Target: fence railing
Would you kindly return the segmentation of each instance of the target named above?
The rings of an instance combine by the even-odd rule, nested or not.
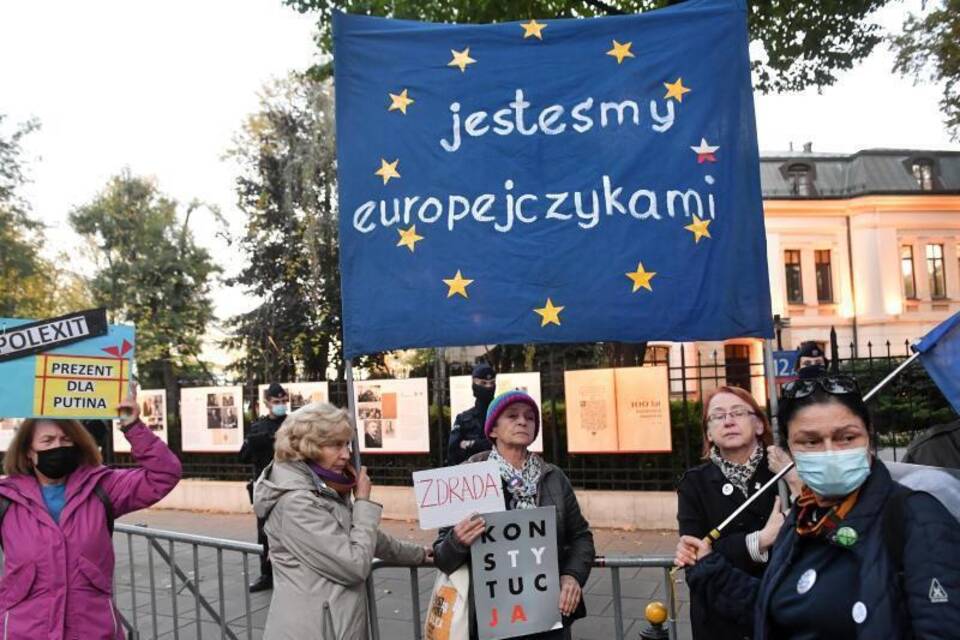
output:
[[[171,631],[161,627],[160,616],[172,619],[172,638],[178,640],[183,635],[200,640],[205,636],[231,640],[252,639],[260,637],[253,624],[251,598],[247,586],[250,581],[249,561],[252,554],[258,558],[262,551],[262,545],[231,540],[149,528],[145,526],[116,523],[115,534],[125,536],[124,553],[118,553],[114,580],[114,596],[129,640],[156,638]],[[200,568],[210,567],[210,557],[201,558],[201,551],[215,554],[215,594],[203,589],[201,583],[205,580]],[[225,569],[224,553],[239,554],[242,580],[227,581],[236,573]],[[238,585],[241,592],[242,611],[239,616],[229,616],[227,594],[236,595]],[[141,597],[148,597],[149,609],[144,613],[138,603]],[[187,558],[187,571],[181,565],[180,558]],[[161,577],[169,582],[161,586],[158,582]],[[180,595],[185,591],[190,594],[185,598]],[[157,558],[163,566],[158,568]],[[186,633],[191,626],[193,633]],[[189,620],[189,626],[181,622]]]
[[[148,640],[172,634],[171,638],[219,638],[223,640],[259,639],[263,632],[253,624],[252,598],[247,588],[250,581],[249,561],[251,555],[259,556],[263,548],[256,544],[117,523],[114,532],[124,537],[114,579],[114,596],[129,640]],[[616,640],[625,639],[625,612],[623,606],[621,569],[659,570],[669,618],[668,629],[671,639],[676,640],[677,606],[672,575],[673,557],[664,555],[652,556],[598,556],[594,562],[595,570],[609,571],[613,606],[613,622]],[[435,571],[432,566],[400,564],[376,560],[372,566],[372,580],[377,572],[393,568],[408,568],[410,586],[410,639],[422,640],[424,603],[420,600],[420,571]],[[371,640],[397,640],[382,637],[376,597],[370,597],[369,607]],[[589,617],[577,624],[589,624]],[[167,629],[172,619],[173,629]]]
[[[749,388],[762,404],[766,389],[763,364],[756,349],[751,350],[745,345],[730,345],[716,349],[678,349],[671,354],[665,347],[650,347],[646,353],[600,363],[606,366],[656,365],[665,367],[669,382],[673,449],[668,453],[626,454],[577,454],[568,452],[564,371],[594,367],[578,358],[576,348],[557,346],[555,354],[528,367],[519,362],[504,368],[503,373],[529,369],[541,372],[544,457],[564,471],[576,489],[673,491],[682,472],[700,462],[701,449],[700,402],[709,389],[728,384]],[[907,442],[916,433],[932,425],[952,419],[950,408],[919,364],[910,367],[870,402],[881,444],[891,449],[887,459],[899,458]],[[443,466],[450,427],[449,376],[469,374],[468,365],[448,365],[442,376],[433,369],[427,371],[430,408],[429,435],[430,453],[407,455],[366,455],[364,461],[375,484],[409,485],[413,470]],[[857,376],[865,390],[891,371],[911,353],[907,342],[843,346],[838,362],[840,370]],[[173,428],[170,434],[171,445],[183,460],[185,477],[243,481],[251,475],[251,467],[240,463],[235,454],[194,453],[179,451],[179,431]],[[329,382],[330,401],[346,407],[346,387],[343,380]],[[248,384],[244,392],[245,405],[256,399],[256,387]],[[120,465],[131,464],[129,456],[118,453],[113,460]]]

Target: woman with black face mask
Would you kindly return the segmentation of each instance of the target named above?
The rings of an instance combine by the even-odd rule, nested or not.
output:
[[[176,485],[181,475],[181,462],[159,438],[139,420],[138,404],[132,399],[118,405],[124,436],[130,441],[132,457],[141,466],[129,469],[109,469],[101,463],[100,453],[91,435],[75,420],[27,419],[19,428],[3,460],[6,477],[0,481],[0,538],[4,551],[4,574],[0,587],[0,637],[7,640],[46,639],[111,640],[124,637],[112,598],[114,555],[111,536],[112,519],[156,503]]]

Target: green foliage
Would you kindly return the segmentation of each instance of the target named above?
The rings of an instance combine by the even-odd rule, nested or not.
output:
[[[265,89],[259,111],[248,118],[230,154],[242,167],[236,186],[240,208],[247,216],[246,231],[239,244],[249,263],[230,284],[239,284],[264,302],[251,312],[229,319],[232,335],[224,344],[245,353],[230,369],[244,380],[265,382],[273,380],[325,379],[330,366],[342,371],[342,335],[335,155],[333,90],[331,84],[303,75],[293,74]],[[354,363],[371,370],[379,369],[383,358],[367,358]]]
[[[73,210],[69,217],[72,227],[93,245],[98,268],[91,285],[96,303],[108,308],[113,322],[134,323],[137,329],[137,363],[141,382],[146,386],[163,385],[170,399],[182,375],[202,365],[198,360],[203,336],[214,317],[210,292],[212,280],[219,271],[207,251],[196,244],[189,226],[191,215],[202,205],[193,202],[180,215],[178,203],[162,194],[154,182],[125,172],[109,181],[104,190],[90,202]],[[195,371],[186,379],[195,379]]]
[[[35,120],[16,126],[12,133],[6,136],[0,133],[0,249],[0,316],[7,317],[38,318],[49,317],[91,306],[91,296],[84,279],[63,266],[70,264],[70,256],[61,256],[55,262],[44,258],[40,252],[44,239],[42,224],[30,216],[30,206],[18,192],[27,181],[21,146],[22,139],[40,126]],[[6,117],[0,113],[0,127]]]
[[[960,0],[942,0],[936,9],[931,10],[924,18],[912,13],[906,21],[902,33],[892,38],[892,44],[897,54],[894,69],[904,75],[913,76],[917,79],[928,78],[931,82],[944,84],[940,106],[945,118],[945,124],[954,140],[960,141]]]
[[[771,2],[752,2],[749,6],[749,31],[751,40],[762,45],[764,55],[753,63],[757,89],[766,92],[798,91],[808,87],[829,86],[836,82],[838,72],[848,69],[868,55],[881,40],[880,27],[870,20],[872,14],[890,0],[775,0]],[[438,22],[480,23],[519,20],[602,16],[611,14],[644,12],[677,3],[672,0],[283,0],[300,13],[318,13],[318,44],[323,51],[331,52],[331,21],[334,11]]]

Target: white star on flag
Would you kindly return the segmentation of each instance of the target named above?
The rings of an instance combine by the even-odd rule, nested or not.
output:
[[[697,153],[697,160],[699,165],[705,162],[717,162],[714,154],[719,148],[718,144],[713,146],[709,145],[705,138],[701,138],[700,146],[691,146],[690,148]]]

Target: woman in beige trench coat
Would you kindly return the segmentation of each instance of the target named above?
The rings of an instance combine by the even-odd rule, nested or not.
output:
[[[364,467],[357,474],[350,464],[351,429],[346,412],[325,403],[312,403],[290,414],[276,434],[275,459],[264,471],[254,488],[254,508],[258,517],[266,519],[265,531],[268,538],[274,574],[274,589],[263,640],[364,640],[368,637],[367,620],[368,605],[365,585],[374,558],[407,563],[421,563],[431,552],[425,547],[398,540],[379,530],[382,506],[370,500],[371,484]]]

